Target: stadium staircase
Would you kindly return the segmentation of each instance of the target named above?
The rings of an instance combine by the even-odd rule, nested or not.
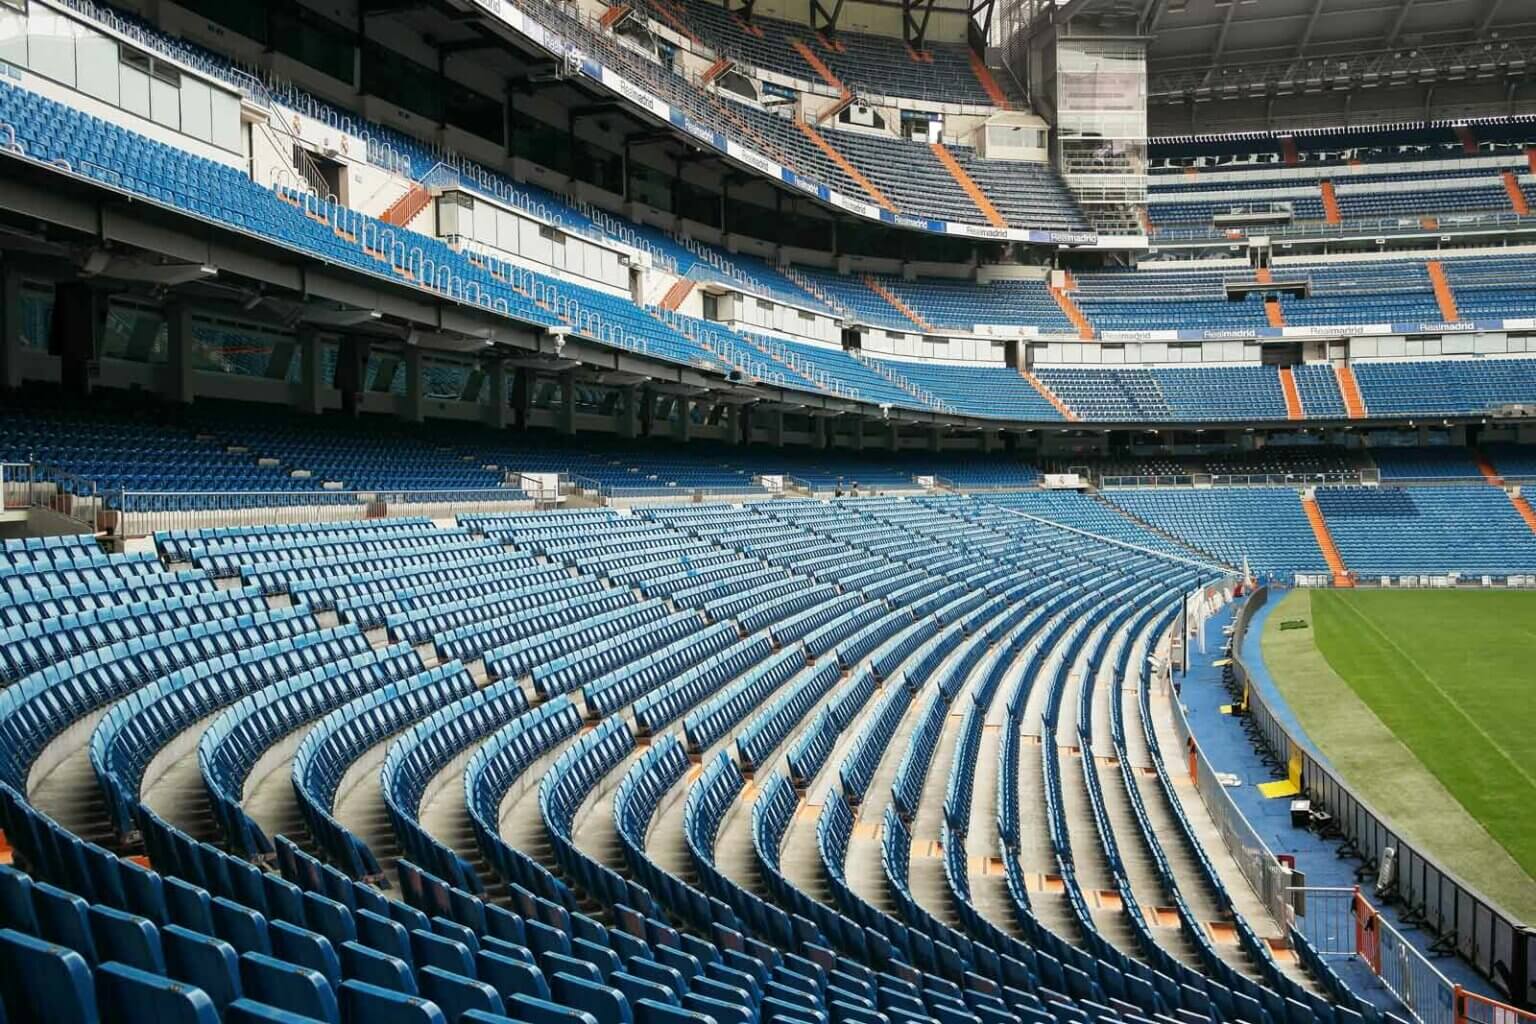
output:
[[[695,286],[695,282],[687,278],[681,278],[669,288],[659,304],[662,309],[670,311],[675,311],[684,303]]]
[[[1536,508],[1533,508],[1528,499],[1521,495],[1511,491],[1507,492],[1511,502],[1521,517],[1535,534],[1536,532]]]
[[[383,212],[380,219],[392,225],[403,227],[409,225],[431,200],[430,191],[418,184],[414,184],[410,189]]]
[[[1077,422],[1081,418],[1061,398],[1031,371],[1026,369],[1021,369],[1020,373],[1042,397],[1046,399],[1068,422]]]
[[[1305,418],[1305,413],[1292,368],[1288,366],[1280,366],[1278,370],[1279,379],[1286,406],[1288,420],[1301,420]]]
[[[1472,456],[1480,473],[1487,483],[1503,490],[1513,507],[1530,529],[1536,534],[1536,510],[1522,493],[1520,488],[1506,486],[1503,476],[1483,452],[1477,449],[1472,449]]]
[[[1075,289],[1076,285],[1071,273],[1066,271],[1064,286],[1048,285],[1048,290],[1062,312],[1074,325],[1078,330],[1080,339],[1091,340],[1095,337],[1095,329],[1083,311],[1068,293]]]
[[[910,307],[898,296],[887,288],[879,281],[871,275],[865,274],[860,277],[867,287],[908,320],[925,333],[933,333],[933,328],[915,311]]]
[[[1334,366],[1336,378],[1348,418],[1353,419],[1364,418],[1368,413],[1352,368],[1347,363],[1339,363]]]
[[[1326,222],[1331,225],[1337,225],[1342,223],[1342,217],[1333,180],[1326,179],[1320,182],[1319,189]]]
[[[1005,229],[1008,225],[989,198],[959,163],[954,156],[941,141],[930,142],[930,148],[934,156],[972,201],[982,215],[992,226]]]
[[[1517,215],[1525,216],[1530,213],[1529,203],[1515,174],[1512,170],[1505,169],[1501,174],[1503,184],[1510,201],[1512,209]]]
[[[871,200],[881,207],[894,214],[899,212],[895,206],[866,176],[823,137],[814,126],[803,120],[796,120],[795,125],[804,136],[818,148],[852,180],[865,190]]]
[[[1426,263],[1426,270],[1430,279],[1442,319],[1448,322],[1458,322],[1459,312],[1455,298],[1440,261],[1432,260]]]
[[[1353,587],[1354,583],[1334,541],[1323,514],[1314,496],[1310,492],[1302,495],[1301,501],[1318,546],[1326,561],[1332,575],[1333,586],[1343,588]]]
[[[973,51],[970,54],[970,65],[975,76],[995,106],[1002,110],[1008,110],[1012,109],[1007,97],[982,58]]]

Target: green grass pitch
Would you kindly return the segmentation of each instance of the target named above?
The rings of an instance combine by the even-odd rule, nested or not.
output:
[[[1294,591],[1269,618],[1262,642],[1266,664],[1311,739],[1362,795],[1408,836],[1489,897],[1517,914],[1536,911],[1536,634],[1536,591],[1363,590]],[[1281,619],[1307,618],[1311,629],[1279,631]]]

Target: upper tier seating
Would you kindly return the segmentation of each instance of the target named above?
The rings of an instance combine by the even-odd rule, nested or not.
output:
[[[819,74],[791,47],[791,39],[806,45],[845,85],[861,95],[882,95],[993,107],[994,102],[971,68],[970,48],[965,43],[929,42],[920,61],[900,39],[849,30],[838,32],[833,46],[828,47],[809,26],[759,14],[748,23],[711,0],[686,0],[678,5],[659,0],[647,6],[658,23],[673,25],[672,11],[682,10],[687,25],[714,48],[752,66],[820,84]],[[1007,90],[1004,77],[998,76],[997,83]]]
[[[1131,421],[1283,420],[1287,417],[1284,399],[1274,367],[1252,365],[1132,368],[1037,366],[1035,372],[1042,382],[1084,420]]]
[[[1481,414],[1508,403],[1530,403],[1536,396],[1536,359],[1523,357],[1488,357],[1442,359],[1432,364],[1416,361],[1361,360],[1352,364],[1367,410],[1374,415],[1455,414]]]
[[[1216,489],[1204,492],[1156,488],[1144,490],[1118,489],[1105,492],[1105,499],[1142,520],[1227,563],[1237,565],[1248,564],[1255,573],[1287,577],[1295,573],[1322,573],[1328,569],[1294,488],[1250,488]]]

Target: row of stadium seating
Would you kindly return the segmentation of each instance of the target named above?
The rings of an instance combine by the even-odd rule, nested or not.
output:
[[[1269,171],[1279,167],[1456,159],[1461,156],[1524,152],[1534,136],[1529,118],[1451,124],[1445,123],[1387,127],[1364,126],[1265,133],[1245,133],[1230,136],[1168,137],[1156,140],[1148,147],[1152,175],[1185,175],[1192,169]]]
[[[1096,666],[1112,635],[1123,669],[1134,641],[1146,646],[1193,579],[1192,569],[962,499],[932,502],[778,503],[759,509],[701,506],[654,513],[648,521],[684,537],[763,536],[781,570],[821,573],[862,595],[900,570],[915,582],[784,652],[810,664],[767,685],[756,667],[793,665],[764,649],[705,694],[679,698],[699,711],[636,748],[641,719],[616,714],[583,735],[568,696],[526,711],[508,682],[478,692],[453,661],[430,670],[403,644],[357,655],[378,672],[358,698],[323,677],[259,683],[260,654],[239,689],[203,702],[179,713],[181,759],[152,776],[105,776],[114,801],[137,806],[126,831],[102,828],[102,805],[66,799],[85,751],[68,723],[107,705],[116,757],[150,765],[178,726],[169,721],[137,739],[115,724],[153,714],[154,703],[112,701],[135,690],[142,677],[81,695],[53,717],[38,717],[46,690],[29,676],[0,694],[0,721],[36,725],[9,756],[4,821],[32,878],[6,872],[5,941],[32,967],[1,985],[9,1012],[25,1016],[47,1000],[60,1021],[96,1019],[110,990],[172,1019],[271,1019],[258,1003],[319,1020],[439,1020],[495,1020],[472,1011],[551,1021],[687,1021],[686,1009],[718,1022],[880,1012],[909,1021],[1181,1020],[1175,1009],[1225,1020],[1358,1019],[1352,998],[1340,1005],[1254,944],[1222,951],[1177,929],[1143,924],[1143,946],[1125,949],[1116,916],[1095,911],[1064,932],[1054,901],[1013,884],[1013,915],[977,912],[963,869],[939,904],[915,890],[898,917],[873,910],[865,894],[874,877],[836,854],[863,848],[844,796],[861,777],[905,779],[891,794],[865,782],[860,815],[907,807],[914,837],[930,809],[944,803],[945,849],[965,849],[962,804],[976,844],[995,792],[1005,821],[1018,822],[1023,795],[984,771],[969,799],[945,794],[977,771],[942,754],[952,717],[932,710],[972,698],[983,709],[1016,675],[995,640],[1058,666],[1055,684],[1013,694],[1023,716],[1077,706],[1062,689],[1075,662]],[[839,702],[839,737],[813,784],[833,786],[819,816],[779,821],[777,843],[716,787],[732,778],[721,756],[761,687],[828,696],[825,660],[891,680],[912,700]],[[218,553],[318,540],[351,554],[332,570],[339,581],[376,560],[382,540],[419,535],[420,522],[159,537],[161,547],[199,562]],[[641,523],[603,511],[466,520],[463,526],[567,562],[613,528],[618,549]],[[1242,920],[1211,864],[1197,871],[1181,852],[1159,881],[1107,856],[1107,869],[1124,874],[1127,913],[1168,900]],[[350,622],[325,629],[302,607],[258,616],[292,625],[286,639],[262,640],[217,624],[227,646],[300,650],[358,635]],[[1170,792],[1148,793],[1152,817],[1115,836],[1120,843],[1199,845]],[[759,746],[759,807],[797,805],[797,796]],[[1091,873],[1100,841],[1082,835],[1052,857],[1056,869]],[[892,753],[890,740],[916,712],[930,722],[922,758]],[[763,857],[761,884],[718,856],[743,839]],[[152,868],[114,859],[106,847],[142,834]],[[279,876],[213,846],[261,850],[267,833]],[[194,649],[165,649],[158,676],[199,665]],[[711,769],[695,780],[678,750],[691,734]],[[807,870],[847,883],[830,897],[807,897]],[[180,764],[201,776],[219,812],[204,814]],[[1079,825],[1058,799],[1051,834],[1067,838]],[[228,803],[240,765],[256,765],[237,807]],[[273,744],[294,725],[308,734],[285,754]],[[808,841],[823,852],[809,861],[779,851]],[[430,599],[400,624],[438,612]],[[705,790],[720,817],[704,821]],[[769,698],[758,715],[786,713]],[[684,574],[668,592],[698,585]],[[1097,687],[1082,703],[1119,692]],[[476,711],[507,700],[503,715]],[[413,555],[393,563],[415,573]]]

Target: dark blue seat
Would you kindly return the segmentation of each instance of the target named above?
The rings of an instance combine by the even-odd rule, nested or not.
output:
[[[650,960],[632,957],[627,963],[627,972],[636,976],[667,987],[680,999],[687,992],[687,985],[682,974],[674,968]]]
[[[315,1018],[258,1002],[254,1000],[242,999],[228,1005],[224,1015],[224,1024],[325,1024]]]
[[[333,990],[322,974],[312,969],[288,963],[260,953],[245,953],[240,957],[242,989],[246,996],[256,1001],[333,1024],[339,1024],[339,1013]]]
[[[34,908],[32,879],[27,875],[7,865],[0,865],[0,928],[7,928],[31,935],[37,935],[40,929]]]
[[[339,989],[340,1006],[343,1018],[349,1024],[450,1024],[452,1018],[445,1016],[444,1010],[433,1003],[392,989],[379,987],[356,980],[347,980]]]
[[[266,919],[250,908],[221,897],[211,899],[211,912],[213,923],[213,933],[231,945],[242,955],[248,953],[271,954],[272,948]]]
[[[477,934],[469,927],[454,921],[439,916],[431,919],[431,931],[435,934],[458,942],[466,947],[472,954],[479,950],[479,940]]]
[[[713,1024],[712,1018],[691,1010],[642,999],[634,1008],[637,1024]]]
[[[193,931],[216,936],[211,905],[211,897],[207,891],[175,877],[165,876],[162,880],[169,921]]]
[[[560,971],[549,978],[554,1001],[570,1008],[591,1014],[599,1024],[632,1024],[633,1019],[628,1000],[622,992],[614,988]]]
[[[356,939],[357,932],[353,919],[353,912],[342,903],[312,892],[303,892],[304,926],[328,939],[333,947],[339,947],[342,943]]]
[[[218,1024],[218,1012],[209,996],[200,990],[156,974],[118,963],[105,963],[94,972],[102,1024]]]
[[[89,917],[89,904],[81,897],[46,883],[33,884],[33,901],[38,920],[40,937],[74,950],[93,965],[98,960]]]
[[[615,973],[609,977],[609,983],[623,993],[632,1006],[641,999],[647,999],[672,1005],[677,1005],[679,1001],[676,993],[671,987],[623,971]]]
[[[0,930],[0,960],[5,966],[0,972],[0,1001],[16,1021],[47,1021],[51,1024],[96,1024],[97,1010],[89,965],[78,952],[10,929]]]
[[[401,923],[367,910],[359,910],[354,916],[358,943],[401,960],[410,965],[413,961],[408,931]]]
[[[600,984],[603,980],[601,972],[595,965],[587,961],[556,953],[537,954],[538,965],[548,979],[556,973],[562,972]]]
[[[438,1005],[450,1022],[457,1022],[462,1014],[470,1010],[479,1010],[498,1014],[504,1012],[504,1003],[496,989],[488,983],[428,966],[417,972],[422,996]]]
[[[596,1020],[589,1014],[579,1010],[570,1009],[549,1001],[518,995],[507,1001],[507,1012],[515,1019],[528,1024],[597,1024]]]
[[[161,930],[161,942],[168,976],[203,990],[220,1013],[231,1003],[241,997],[238,955],[231,945],[216,938],[189,930],[178,925],[169,925]]]
[[[705,1017],[717,1024],[754,1024],[755,1016],[751,1010],[741,1005],[712,998],[691,990],[684,998],[683,1003],[685,1009]],[[877,1019],[879,1014],[873,1014]]]
[[[493,986],[506,1002],[516,995],[526,995],[532,998],[548,1000],[551,996],[548,984],[542,973],[532,964],[507,956],[488,947],[483,949],[476,955],[477,977]]]
[[[356,942],[342,943],[340,950],[342,975],[347,980],[356,980],[372,986],[412,995],[416,994],[417,988],[410,966],[404,961]]]
[[[472,978],[476,976],[473,957],[469,949],[461,943],[432,933],[416,930],[410,934],[414,961],[418,969],[431,966],[456,974]]]
[[[147,919],[102,905],[90,907],[90,921],[97,950],[103,962],[114,961],[155,974],[166,974],[166,967],[159,930]]]
[[[281,921],[270,922],[269,931],[274,957],[315,970],[322,974],[333,988],[340,984],[341,976],[339,958],[332,944],[323,936],[315,932]]]

